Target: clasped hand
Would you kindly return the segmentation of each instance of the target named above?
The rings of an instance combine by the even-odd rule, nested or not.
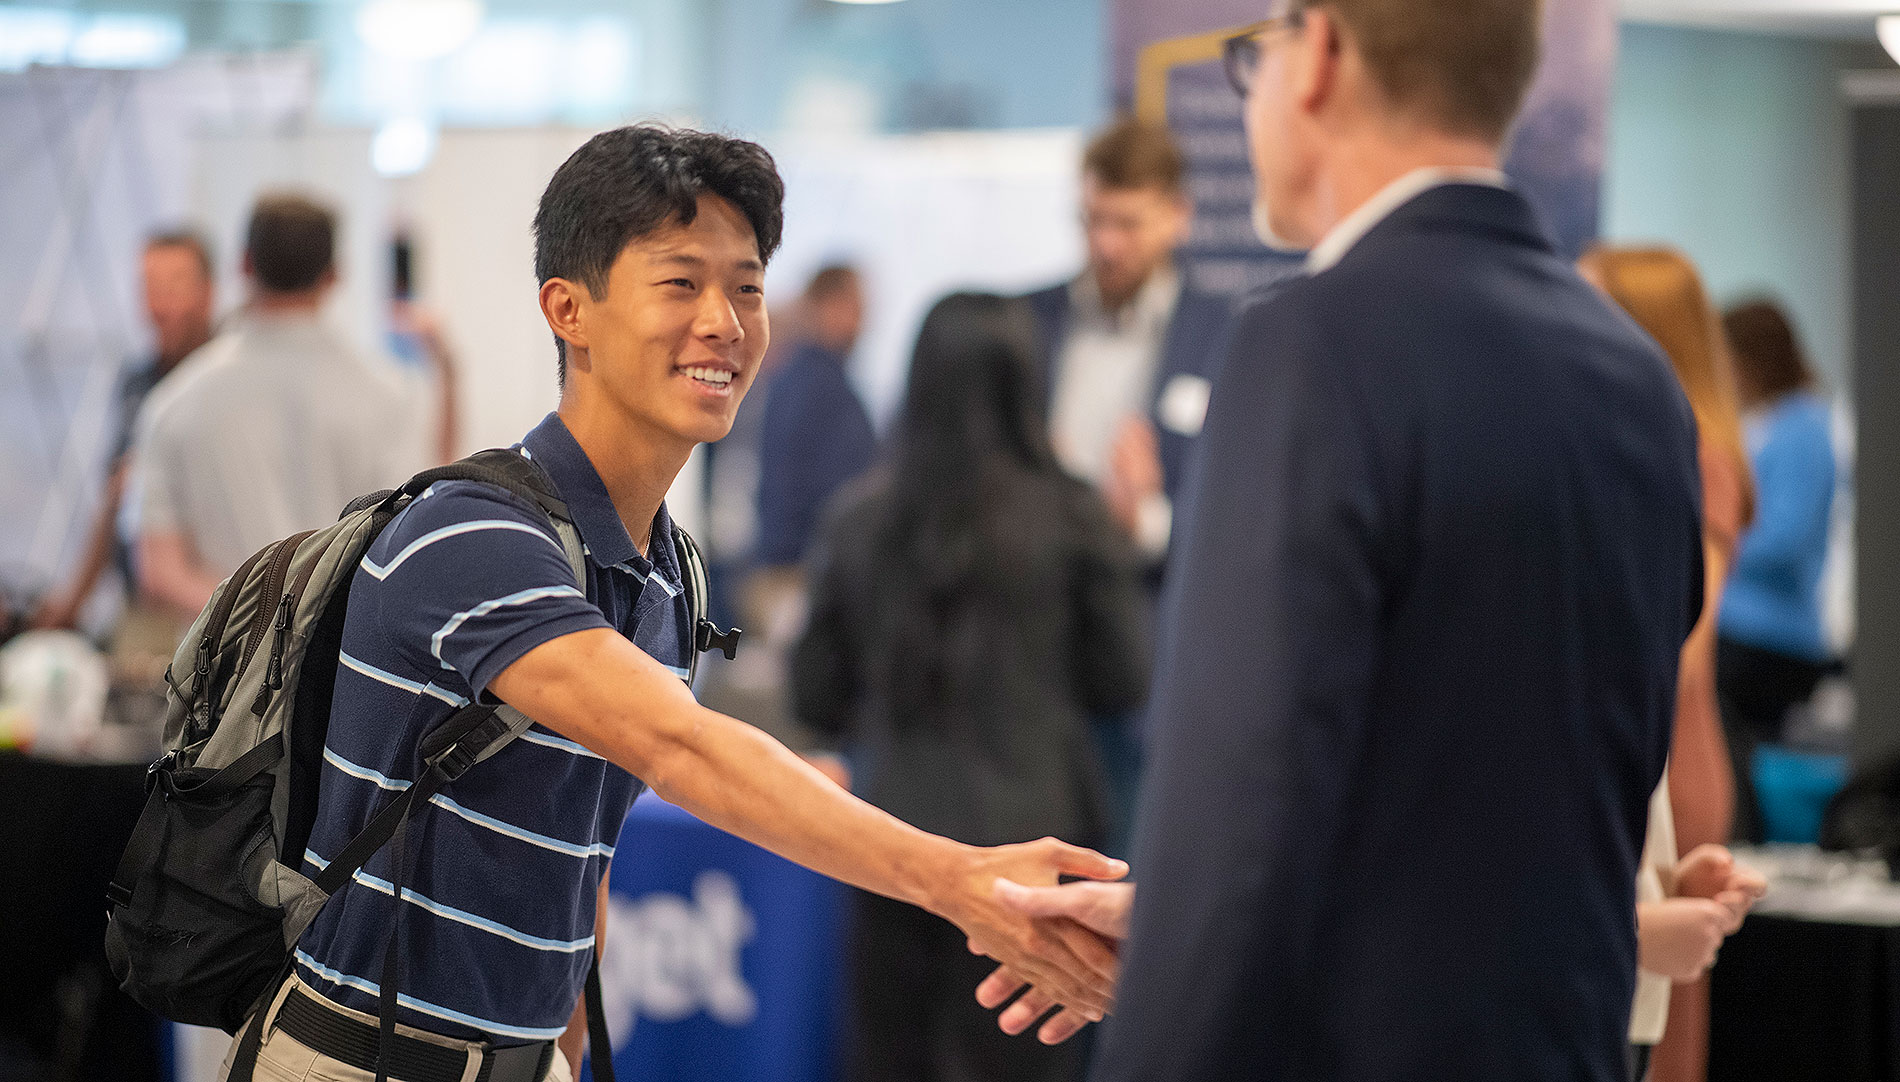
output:
[[[994,885],[997,899],[1021,916],[1032,919],[1046,936],[1091,935],[1115,952],[1128,935],[1135,888],[1131,882],[1083,882],[1036,886],[1003,878]],[[1009,1004],[998,1017],[998,1026],[1011,1035],[1021,1034],[1042,1017],[1056,1010],[1038,1030],[1038,1040],[1051,1045],[1063,1042],[1102,1016],[1029,972],[1006,961],[976,988],[977,1001],[988,1010]],[[974,953],[995,955],[973,936],[970,945]]]
[[[966,934],[973,952],[993,957],[1002,964],[998,971],[1012,973],[1076,1015],[1075,1031],[1088,1021],[1098,1021],[1110,1011],[1119,964],[1113,939],[1074,920],[1040,918],[1012,903],[1011,889],[1023,890],[1021,883],[1053,889],[1061,876],[1081,877],[1099,887],[1128,873],[1125,863],[1048,837],[1038,841],[973,851],[970,861],[959,873],[962,881],[952,895],[958,900],[940,911]]]

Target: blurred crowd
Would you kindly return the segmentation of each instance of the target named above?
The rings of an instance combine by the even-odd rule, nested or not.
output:
[[[1230,300],[1201,290],[1176,256],[1193,218],[1182,155],[1166,131],[1127,120],[1096,134],[1079,166],[1086,262],[1073,277],[1020,297],[960,292],[936,303],[918,331],[900,416],[880,434],[852,379],[852,353],[877,284],[846,261],[819,269],[793,303],[773,309],[779,331],[761,383],[711,457],[712,500],[747,502],[751,527],[716,539],[715,615],[753,631],[741,661],[711,670],[700,694],[779,731],[841,783],[920,828],[977,844],[1049,835],[1123,854],[1142,768],[1143,714],[1172,532],[1233,316]],[[267,541],[330,523],[349,500],[454,456],[456,369],[443,333],[405,299],[392,314],[416,362],[361,355],[325,326],[320,309],[336,281],[336,212],[302,194],[280,193],[255,206],[242,253],[217,253],[188,230],[154,235],[143,250],[143,291],[155,349],[125,363],[105,491],[75,570],[17,618],[17,631],[72,632],[96,592],[122,583],[127,605],[105,639],[115,678],[155,684],[181,633],[220,582]],[[1670,771],[1655,796],[1638,899],[1645,980],[1675,987],[1650,1010],[1640,988],[1631,1041],[1658,1048],[1656,1078],[1699,1078],[1709,1025],[1706,972],[1733,914],[1676,888],[1726,842],[1764,837],[1750,762],[1824,680],[1843,669],[1822,628],[1820,591],[1837,479],[1829,400],[1784,309],[1767,297],[1717,309],[1688,258],[1670,248],[1600,245],[1583,258],[1581,272],[1667,353],[1699,424],[1706,577],[1704,617],[1683,650]],[[987,970],[950,925],[896,902],[862,894],[854,918],[852,1079],[1077,1079],[1088,1049],[1008,1039],[967,1000]],[[59,715],[47,637],[22,634],[5,650],[10,744],[55,755],[81,748]],[[241,258],[249,292],[231,317],[215,321],[213,262]]]

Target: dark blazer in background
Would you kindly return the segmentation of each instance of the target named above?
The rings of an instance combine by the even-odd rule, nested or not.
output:
[[[846,358],[813,343],[800,344],[767,386],[759,439],[760,464],[755,560],[765,566],[794,566],[802,561],[829,499],[844,484],[868,468],[876,457],[877,443],[871,421],[846,372]]]
[[[1148,396],[1148,419],[1155,427],[1164,474],[1164,489],[1171,499],[1178,498],[1197,433],[1183,433],[1164,421],[1161,400],[1176,377],[1185,376],[1213,381],[1217,374],[1233,313],[1229,299],[1194,289],[1183,271],[1181,291],[1167,329],[1155,382]],[[1053,405],[1054,387],[1061,350],[1066,340],[1072,316],[1069,283],[1065,282],[1024,296],[1036,318],[1042,346],[1043,389]]]
[[[1240,317],[1187,493],[1164,612],[1153,749],[1135,844],[1136,905],[1118,1001],[1095,1077],[1103,1082],[1174,1080],[1620,1082],[1636,962],[1633,888],[1648,806],[1669,746],[1678,653],[1702,603],[1699,486],[1693,415],[1659,350],[1556,256],[1519,195],[1479,184],[1429,188],[1372,229],[1334,268],[1298,282]]]
[[[891,474],[879,469],[841,494],[812,557],[807,631],[793,652],[791,690],[798,718],[816,730],[853,742],[856,793],[920,828],[974,844],[1017,842],[1051,834],[1085,845],[1100,845],[1108,825],[1106,782],[1086,718],[1134,708],[1147,692],[1152,620],[1136,557],[1093,491],[1074,479],[1000,470],[986,485],[986,519],[1004,529],[972,529],[969,544],[977,575],[957,593],[957,634],[925,648],[946,660],[951,677],[926,714],[896,718],[890,672],[877,663],[901,613],[881,603],[877,578],[895,573],[874,536],[890,501]],[[902,678],[915,681],[931,659],[918,657]]]

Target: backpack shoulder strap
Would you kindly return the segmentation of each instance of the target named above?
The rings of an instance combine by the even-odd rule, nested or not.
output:
[[[701,553],[691,536],[675,523],[672,528],[672,540],[688,596],[688,614],[693,630],[687,680],[689,686],[694,682],[699,653],[719,649],[729,661],[734,658],[742,632],[738,627],[724,632],[709,617],[709,579]]]

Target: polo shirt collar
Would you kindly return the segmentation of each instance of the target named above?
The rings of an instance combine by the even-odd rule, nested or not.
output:
[[[625,564],[644,574],[651,564],[641,557],[594,466],[557,413],[551,413],[522,440],[522,447],[549,475],[568,508],[588,556],[597,567],[607,568]],[[663,504],[654,522],[653,537],[670,537],[670,520]]]

